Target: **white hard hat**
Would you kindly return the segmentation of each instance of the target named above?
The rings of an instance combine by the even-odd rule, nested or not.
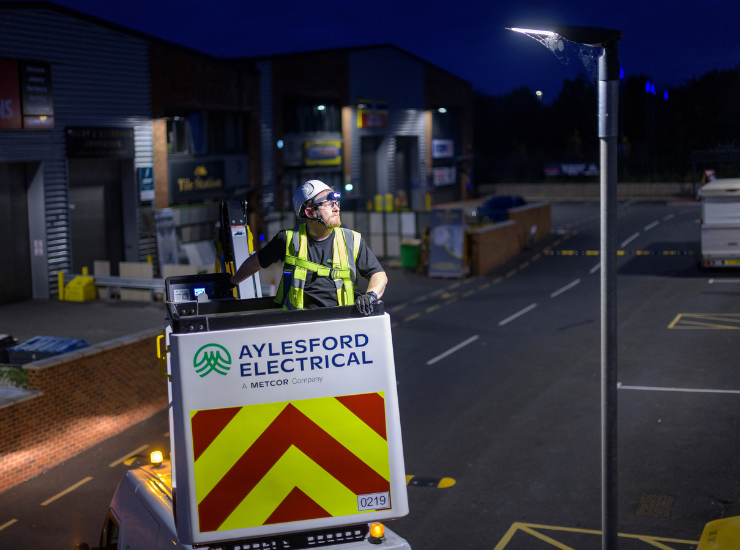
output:
[[[306,216],[303,210],[306,202],[309,201],[325,190],[331,190],[331,188],[323,182],[319,180],[309,180],[301,185],[293,196],[293,203],[294,209],[298,218],[302,218]]]

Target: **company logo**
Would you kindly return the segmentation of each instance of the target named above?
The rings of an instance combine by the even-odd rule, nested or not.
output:
[[[194,176],[207,176],[208,174],[207,170],[206,170],[205,166],[201,165],[197,166],[194,171]]]
[[[200,377],[203,378],[211,372],[215,372],[221,375],[226,375],[230,369],[232,360],[230,354],[227,349],[220,345],[211,343],[203,346],[196,352],[193,362],[193,366]]]

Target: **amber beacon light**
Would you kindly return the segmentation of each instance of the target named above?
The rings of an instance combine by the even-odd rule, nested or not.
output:
[[[163,461],[163,455],[161,451],[155,451],[151,453],[150,458],[151,462],[153,466],[157,467],[161,466],[161,465]]]
[[[370,527],[370,533],[368,538],[368,542],[375,544],[381,544],[384,540],[384,525],[380,523],[373,523]]]

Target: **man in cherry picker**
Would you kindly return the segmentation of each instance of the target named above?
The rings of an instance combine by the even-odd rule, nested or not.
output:
[[[302,184],[293,196],[293,204],[297,217],[307,221],[293,229],[280,231],[266,246],[248,258],[230,279],[235,286],[259,270],[279,261],[284,263],[283,275],[275,300],[289,310],[350,305],[354,303],[361,313],[368,315],[372,312],[373,306],[383,294],[387,283],[387,277],[379,262],[359,233],[345,228],[341,228],[340,209],[340,194],[319,180],[311,180]],[[369,280],[367,292],[355,299],[355,288],[358,273]]]

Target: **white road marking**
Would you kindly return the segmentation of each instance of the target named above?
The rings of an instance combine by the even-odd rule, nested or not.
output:
[[[590,269],[589,273],[592,274],[599,270],[600,268],[600,263],[597,263],[594,267]]]
[[[115,461],[109,464],[109,467],[114,467],[122,463],[127,459],[138,454],[145,449],[149,447],[149,445],[142,445],[142,446],[118,459]]]
[[[623,242],[620,244],[620,248],[623,248],[628,244],[637,238],[640,234],[638,231],[631,236]]]
[[[740,279],[709,279],[707,284],[718,284],[725,283],[736,284],[740,283]]]
[[[618,382],[617,387],[621,389],[649,391],[684,392],[691,393],[709,393],[732,394],[740,394],[740,390],[705,389],[678,388],[662,387],[636,386],[621,385],[623,384]]]
[[[550,297],[553,298],[561,294],[574,287],[581,282],[581,279],[576,279],[576,280],[572,282],[558,290],[550,294]]]
[[[430,360],[426,362],[426,365],[431,365],[435,363],[457,351],[473,342],[479,338],[479,335],[474,335],[466,340],[443,353]]]
[[[669,214],[663,218],[663,221],[666,221],[674,217],[676,215],[672,214]]]
[[[644,231],[647,231],[652,228],[660,224],[659,220],[654,222],[644,227]]]
[[[637,202],[637,200],[627,200],[622,206],[622,208],[625,208],[632,205],[633,204]]]
[[[501,321],[497,324],[500,326],[503,326],[532,310],[537,307],[537,303],[533,303],[525,308]]]
[[[79,487],[94,478],[90,477],[87,477],[82,480],[61,492],[40,504],[43,506],[45,506],[58,499]]]

